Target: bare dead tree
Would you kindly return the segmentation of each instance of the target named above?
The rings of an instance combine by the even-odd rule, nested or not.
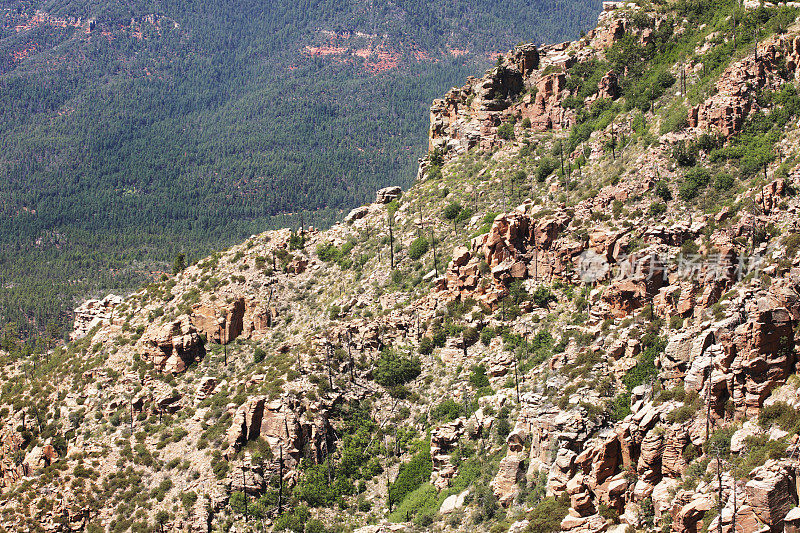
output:
[[[393,220],[394,218],[393,213],[390,212],[387,219],[389,232],[390,259],[390,267],[393,271],[395,267],[394,262],[394,255],[393,232]]]
[[[283,485],[283,444],[281,443],[279,447],[279,482],[278,505],[278,515],[282,514],[282,507]]]
[[[723,495],[722,484],[721,461],[718,449],[716,453],[717,465],[718,491],[718,533],[722,533],[722,507]]]
[[[332,371],[331,364],[331,357],[332,347],[329,342],[326,346],[326,351],[327,367],[330,387],[333,391]]]

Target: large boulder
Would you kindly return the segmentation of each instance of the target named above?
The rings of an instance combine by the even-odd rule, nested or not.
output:
[[[376,203],[381,204],[388,204],[397,199],[402,195],[402,191],[401,187],[397,186],[390,186],[381,189],[377,191],[376,196]]]
[[[430,482],[440,490],[446,488],[451,480],[457,473],[455,466],[451,463],[449,453],[458,442],[465,430],[465,418],[459,418],[451,422],[439,426],[432,431],[430,448],[433,467]]]
[[[206,337],[209,341],[218,343],[227,344],[236,339],[243,331],[244,327],[243,320],[245,313],[245,298],[238,298],[225,305],[219,305],[211,303],[202,303],[194,305],[192,311],[192,321],[195,325]]]
[[[137,351],[143,358],[151,360],[158,371],[176,373],[182,372],[194,362],[202,359],[205,354],[205,348],[198,332],[187,315],[183,315],[164,324],[153,324],[147,328],[137,343]]]
[[[782,384],[790,374],[795,364],[793,323],[787,310],[783,308],[766,308],[751,315],[748,321],[736,328],[733,340],[737,354],[731,367],[733,374],[733,386],[732,397],[740,418],[757,416],[764,401],[773,389]]]
[[[524,454],[510,453],[500,461],[499,469],[497,474],[490,484],[491,487],[500,504],[505,507],[509,506],[519,492],[519,488],[518,483],[523,479],[525,474],[523,466]]]
[[[95,327],[102,324],[111,323],[113,320],[114,308],[119,305],[123,301],[122,297],[111,294],[101,300],[93,299],[88,300],[75,309],[75,314],[73,330],[70,334],[70,340],[78,340],[84,337]]]
[[[796,471],[794,467],[780,462],[770,461],[765,465],[756,469],[751,473],[752,479],[745,486],[747,502],[761,521],[768,525],[773,533],[783,531],[784,519],[792,508],[797,504],[794,484],[796,477]]]

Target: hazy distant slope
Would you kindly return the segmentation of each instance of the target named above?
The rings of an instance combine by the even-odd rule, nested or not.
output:
[[[318,1],[258,2],[251,0],[195,1],[191,0],[90,2],[57,0],[46,2],[14,1],[0,3],[0,211],[0,244],[7,253],[0,265],[0,275],[8,281],[0,291],[0,318],[26,324],[64,323],[57,315],[71,308],[74,298],[90,290],[127,287],[182,249],[195,254],[287,220],[273,221],[274,216],[305,211],[305,221],[325,225],[344,208],[363,202],[377,187],[390,183],[410,184],[424,143],[429,101],[489,61],[489,55],[522,40],[561,40],[594,23],[599,2],[488,1]]]

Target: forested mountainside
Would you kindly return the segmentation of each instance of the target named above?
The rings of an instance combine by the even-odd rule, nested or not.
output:
[[[432,102],[427,151],[411,188],[387,187],[327,230],[288,228],[263,232],[189,266],[177,261],[175,271],[127,296],[87,301],[77,309],[72,341],[52,350],[3,336],[0,400],[0,531],[263,531],[384,533],[392,531],[593,532],[793,532],[800,526],[797,485],[800,474],[800,378],[796,369],[800,318],[800,183],[800,25],[797,6],[714,0],[659,2],[606,2],[595,29],[575,41],[553,45],[519,44],[484,73]]]
[[[195,260],[216,248],[229,245],[264,229],[304,223],[326,227],[346,210],[363,202],[375,189],[389,183],[411,184],[424,143],[428,103],[432,98],[490,62],[490,56],[524,40],[562,40],[590,27],[599,9],[599,0],[564,1],[518,0],[505,2],[441,1],[251,1],[16,1],[0,2],[0,245],[0,317],[25,333],[57,333],[66,325],[73,302],[96,290],[131,290],[182,252]]]

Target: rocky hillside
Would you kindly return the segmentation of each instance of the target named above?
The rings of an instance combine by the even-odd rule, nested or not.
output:
[[[800,380],[796,372],[797,327],[800,320],[800,237],[797,232],[800,98],[797,93],[800,35],[796,5],[754,5],[718,0],[687,1],[606,3],[596,28],[574,43],[515,47],[485,74],[433,103],[428,153],[410,190],[388,187],[329,230],[269,231],[189,266],[177,259],[175,273],[129,296],[87,302],[78,309],[71,343],[47,353],[4,336],[0,455],[0,523],[5,531],[447,531],[538,532],[661,531],[798,531]]]

